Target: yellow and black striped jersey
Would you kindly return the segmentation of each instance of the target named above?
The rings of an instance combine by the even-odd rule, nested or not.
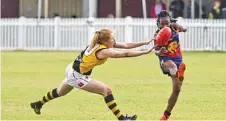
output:
[[[102,60],[97,58],[96,55],[97,51],[99,51],[103,49],[108,48],[104,45],[100,44],[96,44],[89,52],[88,49],[89,51],[89,47],[88,47],[83,51],[81,53],[75,60],[73,64],[73,69],[78,72],[85,75],[90,75],[92,71],[92,70],[95,66],[100,65],[106,62],[107,58]]]

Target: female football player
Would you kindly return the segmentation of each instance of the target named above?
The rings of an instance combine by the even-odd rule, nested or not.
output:
[[[137,47],[148,44],[152,41],[137,42],[125,43],[120,43],[116,42],[113,36],[111,31],[107,29],[103,29],[95,32],[93,39],[90,45],[83,50],[80,55],[76,58],[73,64],[69,64],[66,69],[66,77],[62,84],[57,88],[54,89],[50,91],[44,96],[39,100],[30,104],[36,114],[40,114],[41,112],[40,111],[43,105],[47,102],[51,100],[65,95],[69,93],[73,88],[77,88],[85,91],[102,95],[108,107],[118,119],[119,120],[136,120],[136,115],[131,116],[123,115],[120,111],[117,105],[111,90],[107,85],[102,82],[89,78],[89,76],[92,72],[93,68],[98,65],[104,64],[107,60],[109,58],[123,58],[140,56],[146,54],[150,53],[154,48],[149,49],[142,51],[117,51],[111,48],[113,48],[113,47],[117,48],[121,48],[128,49]]]
[[[168,104],[166,110],[165,110],[163,115],[161,118],[161,120],[167,120],[171,114],[171,112],[176,103],[181,89],[182,83],[184,79],[185,64],[183,62],[182,55],[180,47],[179,38],[178,32],[186,31],[183,27],[178,24],[172,22],[172,20],[168,12],[166,11],[161,11],[158,16],[158,27],[160,30],[165,27],[170,27],[171,29],[171,37],[169,41],[168,39],[167,45],[163,46],[157,46],[155,50],[156,50],[155,53],[158,57],[159,59],[161,69],[163,73],[169,75],[172,80],[173,87],[171,95],[168,100]],[[159,31],[156,31],[158,32],[154,35],[156,36],[157,35]]]

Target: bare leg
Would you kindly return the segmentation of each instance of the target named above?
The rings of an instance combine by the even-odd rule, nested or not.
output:
[[[62,82],[60,86],[57,88],[57,92],[59,96],[63,96],[69,93],[73,88],[73,87],[64,82]]]
[[[121,113],[112,94],[112,90],[105,84],[96,80],[91,80],[86,86],[81,89],[92,93],[94,93],[99,94],[103,96],[106,104],[107,104],[108,107],[118,119],[119,120],[136,120],[136,115],[130,116],[132,117],[125,116]]]
[[[161,120],[167,120],[171,114],[171,112],[175,105],[178,99],[178,98],[182,84],[183,81],[180,81],[178,77],[177,76],[177,67],[175,63],[172,61],[170,60],[166,62],[162,65],[164,69],[164,70],[170,73],[171,73],[172,85],[172,92],[168,100],[168,104],[163,116],[162,116]]]
[[[103,96],[104,97],[105,97],[113,92],[112,91],[106,84],[105,84],[99,81],[95,80],[92,79],[87,85],[82,88],[82,90],[83,90],[93,93],[99,94]]]
[[[168,112],[171,112],[177,101],[180,91],[180,89],[182,85],[182,81],[179,80],[178,77],[171,77],[172,79],[172,85],[173,83],[172,88],[172,92],[170,97],[168,101],[168,105],[166,109]]]
[[[43,105],[49,101],[65,95],[69,93],[73,88],[73,87],[64,82],[57,88],[53,89],[50,91],[38,101],[34,102],[30,104],[31,108],[33,108],[35,113],[37,114],[41,114],[41,111],[40,111]]]

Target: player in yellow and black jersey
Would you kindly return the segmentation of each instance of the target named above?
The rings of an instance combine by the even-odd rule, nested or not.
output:
[[[148,44],[152,41],[137,42],[125,43],[121,43],[115,42],[115,40],[113,36],[111,31],[107,29],[103,29],[95,32],[93,39],[90,45],[83,51],[81,53],[75,60],[73,63],[68,65],[66,69],[66,77],[62,84],[57,88],[54,89],[50,91],[38,101],[30,104],[31,106],[34,110],[36,114],[40,114],[41,112],[40,111],[43,105],[44,104],[49,101],[58,97],[63,96],[70,92],[73,88],[76,88],[84,90],[93,93],[99,94],[103,96],[106,103],[108,107],[113,113],[117,118],[119,120],[136,120],[136,115],[130,116],[124,115],[119,109],[114,98],[111,90],[107,85],[102,82],[89,78],[89,76],[91,73],[94,67],[103,64],[107,61],[108,58],[123,58],[140,56],[146,54],[150,53],[154,48],[155,47],[142,51],[117,51],[111,48],[114,48],[112,47],[119,48],[129,49]]]
[[[97,52],[103,49],[107,49],[108,48],[104,45],[100,44],[96,44],[92,49],[88,50],[88,47],[83,51],[82,52],[76,59],[73,64],[73,69],[82,74],[86,75],[90,75],[92,71],[92,70],[96,65],[100,65],[104,63],[107,59],[108,58],[102,59],[98,59],[96,55]]]

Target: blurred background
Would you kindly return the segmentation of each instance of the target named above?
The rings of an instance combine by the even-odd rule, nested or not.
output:
[[[128,16],[142,18],[146,16],[149,18],[156,18],[156,14],[158,14],[161,9],[169,10],[173,17],[193,18],[213,18],[209,15],[214,12],[212,9],[219,11],[216,9],[220,9],[220,13],[216,12],[214,18],[226,18],[226,0],[107,0],[109,1],[103,0],[1,0],[1,18],[18,18],[22,16],[29,18],[38,18],[39,4],[41,4],[40,9],[40,13],[41,18],[52,18],[58,16],[64,18],[85,18],[90,16],[100,18],[114,18],[114,17],[118,18],[122,18]],[[146,15],[143,15],[143,7],[146,8]]]
[[[178,19],[178,23],[187,28],[188,30],[187,34],[182,33],[180,37],[182,40],[181,44],[183,49],[191,51],[197,50],[220,51],[226,51],[226,0],[1,0],[1,19],[0,30],[1,48],[4,50],[13,50],[17,49],[28,50],[76,50],[80,50],[86,46],[91,38],[94,31],[103,28],[108,28],[114,31],[117,41],[123,42],[128,41],[139,41],[151,39],[156,29],[156,22],[157,14],[162,10],[168,10],[173,18]],[[147,46],[140,48],[143,49],[149,47]]]

